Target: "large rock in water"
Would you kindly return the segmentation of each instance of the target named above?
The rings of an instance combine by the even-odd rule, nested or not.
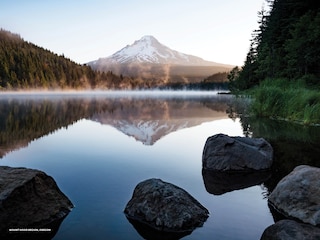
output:
[[[273,148],[265,139],[261,138],[235,137],[230,137],[226,135],[222,134],[218,134],[208,138],[206,142],[204,147],[202,161],[203,165],[203,169],[219,171],[238,171],[263,170],[268,169],[271,167],[273,160]]]
[[[317,227],[312,226],[308,224],[299,223],[295,221],[291,220],[282,220],[265,229],[260,239],[261,240],[300,240],[304,239],[305,240],[309,240],[320,239],[320,229]]]
[[[285,177],[278,183],[276,187],[269,196],[268,202],[272,207],[286,217],[289,218],[299,219],[300,221],[314,225],[320,225],[320,168],[313,167],[302,165],[295,168],[290,174]]]
[[[31,169],[6,167],[2,166],[0,169],[0,235],[8,233],[9,229],[20,229],[32,227],[39,228],[47,225],[66,216],[74,206],[71,202],[59,189],[53,178],[40,171]]]
[[[183,189],[159,179],[148,179],[138,184],[134,190],[132,197],[126,206],[124,212],[129,220],[132,219],[144,223],[157,230],[168,232],[176,232],[191,231],[198,227],[202,226],[208,217],[209,213],[207,209]]]

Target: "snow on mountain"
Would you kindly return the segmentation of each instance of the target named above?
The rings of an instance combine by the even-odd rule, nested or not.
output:
[[[101,58],[96,61],[90,62],[89,65],[96,66],[94,65],[111,64],[117,64],[140,63],[167,64],[185,65],[200,66],[209,66],[220,65],[220,64],[204,60],[198,57],[186,54],[173,50],[166,46],[162,44],[155,38],[153,36],[147,35],[136,41],[132,44],[128,45],[107,58]]]

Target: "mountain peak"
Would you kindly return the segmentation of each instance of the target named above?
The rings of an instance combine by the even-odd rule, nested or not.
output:
[[[154,36],[150,35],[146,35],[142,37],[139,41],[158,41]]]
[[[144,36],[138,40],[137,40],[131,45],[127,45],[127,47],[132,47],[138,45],[139,45],[138,49],[136,50],[142,50],[146,48],[149,48],[149,50],[152,51],[155,49],[150,49],[151,48],[158,48],[161,44],[156,38],[151,35],[146,35]]]

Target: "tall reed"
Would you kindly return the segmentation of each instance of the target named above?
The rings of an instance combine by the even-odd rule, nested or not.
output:
[[[320,124],[320,91],[315,89],[311,89],[307,87],[302,80],[298,81],[291,81],[284,79],[267,79],[252,91],[253,101],[251,108],[252,113],[257,116],[268,117],[300,122],[306,124]]]

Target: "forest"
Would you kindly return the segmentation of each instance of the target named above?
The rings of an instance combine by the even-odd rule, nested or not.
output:
[[[267,78],[286,78],[292,81],[299,79],[304,78],[309,85],[320,85],[320,14],[319,9],[320,5],[320,1],[284,0],[267,1],[270,6],[270,12],[263,9],[258,13],[258,17],[259,29],[253,31],[252,38],[250,42],[250,48],[243,67],[239,70],[237,78],[232,79],[234,87],[241,90],[250,88],[258,84],[263,80]]]
[[[253,31],[250,47],[243,66],[234,68],[228,76],[231,90],[238,91],[251,90],[254,100],[253,109],[256,115],[278,118],[296,121],[301,121],[305,123],[320,123],[320,96],[319,92],[320,82],[320,2],[311,0],[267,0],[268,7],[268,11],[263,8],[258,14],[258,18],[259,28]]]
[[[132,88],[137,85],[137,80],[126,76],[119,76],[110,72],[101,72],[92,70],[89,66],[78,64],[67,58],[62,55],[58,55],[34,44],[23,40],[18,34],[14,34],[1,28],[0,33],[0,90],[38,89],[93,89],[97,88],[101,89]]]

